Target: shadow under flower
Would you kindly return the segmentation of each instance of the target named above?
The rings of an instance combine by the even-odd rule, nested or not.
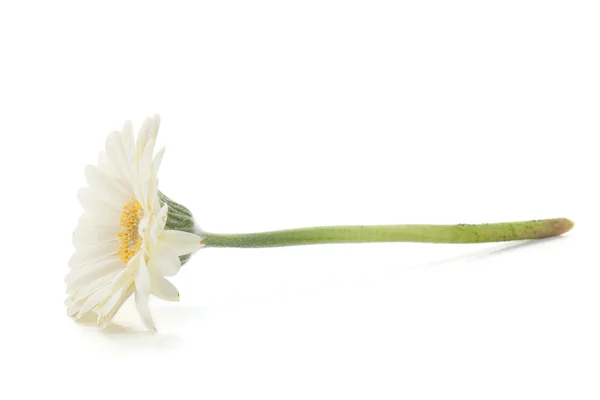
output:
[[[153,309],[153,316],[157,322],[158,332],[149,332],[143,325],[135,326],[130,326],[124,325],[114,320],[102,329],[97,327],[95,315],[88,314],[76,322],[104,339],[119,346],[131,348],[171,349],[183,347],[183,340],[179,335],[172,333],[165,333],[161,332],[161,326],[170,328],[179,331],[181,327],[194,316],[203,315],[204,307],[176,307],[179,305],[164,306],[157,304]],[[135,321],[135,318],[139,318],[134,312],[124,305],[124,309],[118,311],[125,314],[124,318],[117,319]]]
[[[428,262],[412,266],[408,269],[419,269],[432,267],[460,262],[472,262],[487,258],[496,257],[506,253],[516,251],[520,249],[529,248],[546,245],[551,242],[565,240],[568,238],[564,236],[557,236],[559,237],[554,237],[542,239],[502,243],[484,250],[480,250],[467,253],[456,256]]]

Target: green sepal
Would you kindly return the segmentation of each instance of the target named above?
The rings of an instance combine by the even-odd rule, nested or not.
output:
[[[191,211],[184,206],[172,200],[159,191],[159,200],[161,207],[166,203],[168,206],[167,221],[165,226],[165,230],[176,230],[196,234],[198,233],[197,227]],[[179,257],[182,265],[183,265],[188,261],[192,254],[187,254]]]

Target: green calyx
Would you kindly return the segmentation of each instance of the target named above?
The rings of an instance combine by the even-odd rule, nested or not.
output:
[[[196,223],[190,210],[184,206],[172,200],[159,191],[159,200],[161,207],[166,203],[168,206],[167,222],[166,220],[165,230],[176,230],[194,234],[198,234]],[[192,254],[187,254],[179,257],[182,265],[183,265],[188,261]]]

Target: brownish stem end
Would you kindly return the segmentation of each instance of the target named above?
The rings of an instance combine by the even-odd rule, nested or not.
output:
[[[561,235],[571,230],[574,226],[574,222],[566,218],[558,218],[556,219],[547,220],[547,227],[544,231],[540,238],[553,237]]]

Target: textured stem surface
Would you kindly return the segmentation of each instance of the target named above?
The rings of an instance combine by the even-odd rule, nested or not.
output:
[[[546,238],[560,235],[570,230],[573,226],[573,222],[564,218],[488,224],[430,225],[385,225],[363,226],[330,226],[305,228],[255,233],[237,234],[218,234],[202,232],[206,245],[212,247],[232,247],[245,248],[274,247],[315,244],[350,243],[395,242],[450,243],[476,243],[509,241]]]

